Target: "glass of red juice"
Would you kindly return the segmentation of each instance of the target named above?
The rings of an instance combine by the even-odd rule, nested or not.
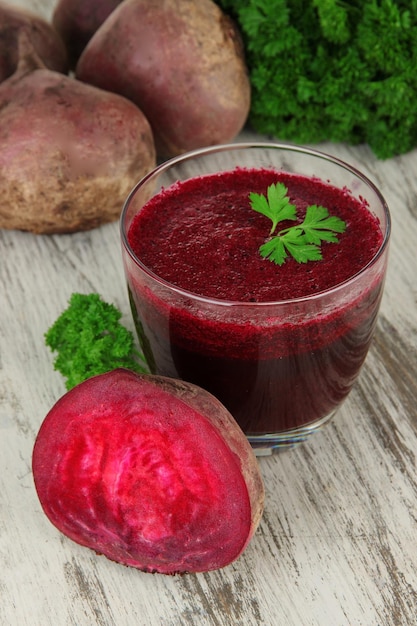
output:
[[[329,155],[305,148],[277,143],[236,143],[194,151],[162,163],[139,182],[128,197],[121,216],[122,254],[132,312],[141,345],[152,373],[188,380],[211,392],[227,407],[247,436],[257,456],[268,454],[303,441],[331,419],[352,388],[367,354],[375,328],[386,273],[390,230],[390,214],[385,200],[374,184],[355,168]],[[262,257],[258,249],[269,237],[271,221],[250,206],[249,193],[266,194],[269,184],[284,183],[291,203],[296,207],[297,222],[282,222],[282,229],[301,222],[309,205],[322,206],[345,222],[346,230],[337,236],[338,241],[321,243],[322,259],[298,263],[290,254],[281,265]]]

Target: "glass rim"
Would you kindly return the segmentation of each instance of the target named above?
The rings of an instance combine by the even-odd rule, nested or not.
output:
[[[196,149],[171,158],[156,166],[136,183],[128,195],[123,205],[119,223],[122,244],[132,260],[140,269],[154,281],[164,287],[184,297],[201,302],[218,306],[259,308],[263,308],[298,304],[317,300],[327,296],[333,295],[355,283],[374,266],[385,251],[389,243],[391,231],[391,217],[388,205],[384,197],[374,183],[358,169],[339,158],[321,151],[288,143],[258,141],[248,142],[229,143]],[[347,279],[329,288],[303,296],[279,300],[257,302],[230,300],[208,297],[182,288],[164,279],[150,269],[136,256],[129,243],[125,226],[125,218],[131,203],[138,190],[150,180],[157,177],[177,164],[202,156],[223,152],[230,152],[234,150],[246,150],[251,148],[260,149],[272,149],[290,152],[299,153],[333,163],[350,172],[365,183],[375,194],[380,202],[385,216],[386,223],[382,241],[378,250],[364,267]]]

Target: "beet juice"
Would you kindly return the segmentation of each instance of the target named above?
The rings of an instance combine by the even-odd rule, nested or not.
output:
[[[274,448],[301,440],[330,417],[351,389],[369,348],[382,295],[385,263],[375,263],[387,238],[380,218],[371,210],[366,197],[353,195],[347,187],[337,187],[321,178],[269,166],[258,167],[238,166],[212,173],[203,173],[179,180],[155,193],[131,219],[126,234],[124,258],[133,314],[144,352],[152,372],[191,381],[210,391],[228,408],[255,447]],[[258,249],[268,238],[271,224],[268,218],[252,209],[249,199],[250,192],[266,194],[268,186],[277,182],[285,183],[291,203],[297,208],[297,221],[302,221],[309,205],[320,205],[345,222],[346,228],[336,243],[326,242],[321,245],[322,260],[299,263],[289,256],[281,266],[262,257]]]

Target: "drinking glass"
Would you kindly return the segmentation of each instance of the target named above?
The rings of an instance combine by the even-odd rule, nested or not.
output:
[[[329,421],[347,396],[359,374],[372,340],[383,290],[387,264],[390,230],[390,215],[386,202],[376,186],[357,169],[336,158],[314,150],[286,144],[256,142],[224,145],[194,151],[164,162],[138,182],[126,200],[121,217],[122,254],[131,308],[138,336],[151,372],[192,382],[212,393],[226,406],[247,436],[257,456],[265,455],[303,441]],[[244,302],[203,297],[169,283],[155,274],[137,257],[129,244],[128,233],[132,220],[148,199],[173,183],[202,175],[231,170],[236,167],[265,168],[318,178],[336,187],[348,189],[355,197],[363,199],[379,221],[383,237],[381,246],[370,262],[351,278],[327,290],[304,297],[270,302]]]

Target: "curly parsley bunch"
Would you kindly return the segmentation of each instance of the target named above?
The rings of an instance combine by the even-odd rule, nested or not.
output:
[[[409,151],[417,145],[417,2],[403,0],[248,0],[220,0],[219,4],[237,20],[244,39],[252,86],[252,104],[249,121],[256,131],[299,143],[317,143],[323,141],[347,142],[351,144],[368,143],[377,156],[384,159]]]
[[[58,318],[45,334],[45,343],[52,351],[57,353],[54,362],[54,368],[62,374],[66,380],[66,386],[68,390],[90,377],[121,367],[142,373],[147,371],[146,362],[141,352],[135,348],[133,334],[120,321],[122,314],[116,306],[106,302],[96,293],[86,294],[73,293],[70,298],[68,307]]]

